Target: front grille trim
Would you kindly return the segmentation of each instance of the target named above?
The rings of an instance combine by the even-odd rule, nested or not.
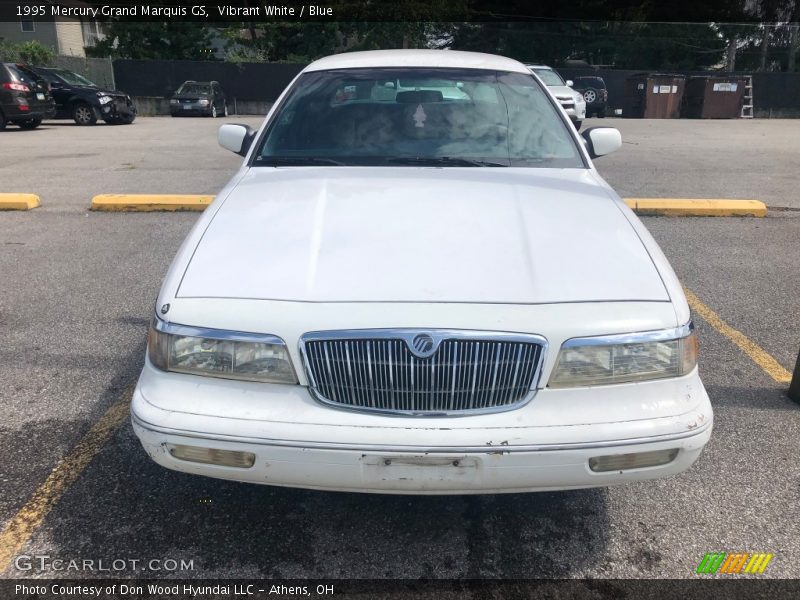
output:
[[[432,417],[465,416],[510,411],[524,406],[534,398],[540,383],[542,368],[548,345],[545,337],[535,334],[474,330],[401,328],[397,329],[367,329],[316,331],[303,334],[299,341],[299,349],[308,383],[308,388],[313,398],[322,403],[339,409],[399,416]],[[394,404],[389,408],[381,406],[346,403],[326,395],[316,381],[309,342],[343,342],[347,340],[367,340],[386,341],[393,340],[411,347],[412,340],[420,334],[429,334],[437,340],[434,356],[438,355],[439,346],[448,341],[510,344],[514,343],[538,346],[538,354],[531,362],[530,385],[521,389],[526,392],[514,401],[497,405],[473,407],[451,407],[431,410]],[[356,381],[361,394],[369,394],[376,384],[370,379],[374,373],[368,369],[355,373],[348,379]],[[347,365],[333,364],[332,369],[339,368],[342,377]],[[495,383],[491,381],[481,389],[492,389]],[[392,368],[388,372],[391,386]],[[444,393],[439,391],[428,394]],[[332,385],[328,385],[329,393]]]

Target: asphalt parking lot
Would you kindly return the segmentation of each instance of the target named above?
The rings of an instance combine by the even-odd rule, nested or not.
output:
[[[701,373],[715,409],[714,436],[695,467],[675,478],[606,489],[523,495],[452,497],[408,497],[328,493],[235,484],[166,471],[146,458],[126,419],[51,505],[46,498],[23,515],[30,531],[0,551],[72,559],[171,559],[193,561],[193,570],[113,573],[127,577],[420,578],[642,577],[691,578],[705,552],[769,552],[775,555],[763,577],[800,578],[800,406],[789,401],[781,384],[706,319],[696,316],[701,343]],[[102,193],[216,193],[241,161],[216,145],[216,129],[223,119],[139,118],[132,126],[80,128],[68,123],[47,123],[36,130],[0,133],[0,191],[37,193],[43,206],[30,212],[0,212],[0,523],[10,524],[59,463],[113,404],[125,399],[142,365],[147,324],[161,279],[197,213],[89,213],[91,196]],[[684,284],[713,312],[791,372],[800,346],[800,201],[796,180],[800,141],[800,120],[662,121],[594,119],[584,126],[613,125],[623,131],[623,150],[596,162],[601,172],[622,196],[762,199],[772,208],[766,218],[644,218]],[[17,569],[12,559],[1,577],[88,577],[102,574]],[[259,125],[259,117],[231,117],[224,121]]]

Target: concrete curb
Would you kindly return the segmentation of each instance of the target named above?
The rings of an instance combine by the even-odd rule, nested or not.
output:
[[[755,200],[719,199],[677,199],[665,198],[661,199],[625,198],[625,203],[639,215],[681,216],[756,217],[765,217],[768,209],[763,202]]]
[[[30,210],[39,206],[40,204],[40,200],[38,196],[34,194],[16,193],[0,193],[0,210]]]
[[[95,196],[92,200],[90,209],[96,211],[136,212],[171,211],[203,211],[213,200],[215,196],[207,195],[170,195],[156,194],[152,195],[136,194],[105,194]]]

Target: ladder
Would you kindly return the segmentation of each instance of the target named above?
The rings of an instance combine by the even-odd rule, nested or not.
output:
[[[745,86],[745,92],[743,98],[743,104],[741,109],[740,118],[753,118],[754,115],[753,110],[754,105],[753,100],[753,91],[752,76],[747,76],[746,78],[747,82]]]

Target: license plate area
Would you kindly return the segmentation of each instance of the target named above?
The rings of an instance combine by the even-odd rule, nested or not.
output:
[[[36,93],[36,98],[41,101],[45,100],[45,94],[43,93]]]
[[[184,106],[183,104],[183,109],[186,110],[191,110],[193,108],[192,105],[186,104]]]
[[[479,458],[462,455],[441,455],[421,454],[419,455],[366,455],[362,458],[364,469],[368,475],[383,481],[406,482],[414,482],[418,484],[440,484],[452,481],[457,481],[461,482],[473,480],[477,477],[481,465]]]

